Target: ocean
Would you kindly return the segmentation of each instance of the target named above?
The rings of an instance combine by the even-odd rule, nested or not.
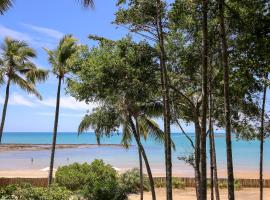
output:
[[[133,141],[133,145],[128,149],[118,146],[96,146],[80,148],[64,149],[57,149],[56,153],[55,162],[56,167],[70,164],[74,162],[90,162],[95,159],[101,159],[117,168],[123,169],[129,169],[138,166],[138,158],[136,144]],[[49,166],[50,150],[44,150],[34,151],[30,150],[28,151],[16,151],[0,152],[0,170],[33,169],[42,169]],[[238,140],[233,136],[233,158],[235,171],[245,171],[247,172],[251,171],[256,172],[259,168],[259,141],[246,141]],[[175,144],[176,148],[172,155],[174,173],[186,175],[193,175],[193,169],[181,160],[177,159],[192,152],[191,146],[188,140],[180,133],[173,133],[172,138]],[[46,132],[9,132],[3,134],[3,143],[8,144],[50,144],[52,140],[52,133]],[[143,143],[151,165],[153,173],[160,174],[164,173],[164,151],[163,144],[157,142],[151,137],[146,141],[142,138]],[[85,133],[78,136],[76,132],[59,132],[57,140],[57,144],[97,144],[94,133]],[[219,169],[224,170],[226,169],[226,147],[224,134],[216,134],[215,139],[216,143],[217,163]],[[270,141],[266,140],[265,144],[264,161],[265,171],[270,171],[270,160],[268,155],[270,154]],[[116,134],[108,138],[104,136],[101,140],[101,144],[120,144],[121,140],[121,134]],[[194,134],[189,133],[190,137],[194,139]],[[34,162],[31,161],[33,158]]]

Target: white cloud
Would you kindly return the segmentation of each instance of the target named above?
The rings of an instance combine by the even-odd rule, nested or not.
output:
[[[64,109],[79,110],[91,110],[96,107],[98,106],[94,104],[85,104],[87,103],[77,101],[75,98],[68,96],[62,96],[60,100],[60,107]],[[44,99],[44,100],[39,103],[41,104],[50,107],[55,107],[56,103],[56,98],[54,97],[49,97],[51,98]]]
[[[28,28],[30,28],[30,29],[42,34],[47,35],[49,37],[53,38],[58,39],[62,38],[64,34],[61,32],[57,30],[49,28],[38,26],[33,25],[24,23],[21,24]]]
[[[31,37],[28,34],[17,31],[14,30],[4,26],[0,25],[0,36],[3,38],[7,36],[12,38],[14,39],[18,39],[27,41],[31,41]]]
[[[62,117],[77,117],[81,118],[85,115],[84,114],[72,113],[60,113],[59,116]],[[40,113],[36,113],[39,115],[53,117],[55,116],[55,113],[51,112],[38,112]]]
[[[13,93],[10,97],[9,101],[9,105],[24,106],[30,107],[34,107],[35,105],[35,103],[29,99],[17,93]],[[4,97],[1,96],[0,99],[0,103],[3,104],[4,102]]]
[[[41,48],[42,47],[50,48],[54,48],[58,41],[64,34],[59,31],[43,27],[34,26],[29,24],[23,24],[25,28],[28,28],[24,31],[19,31],[0,24],[0,38],[2,39],[7,36],[15,39],[22,40],[26,41],[27,42],[35,47]]]

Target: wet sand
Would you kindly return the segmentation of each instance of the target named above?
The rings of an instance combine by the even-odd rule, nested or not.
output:
[[[259,188],[245,188],[235,192],[236,198],[238,200],[259,200]],[[196,196],[195,191],[193,188],[187,188],[183,190],[173,190],[173,195],[174,199],[181,200],[196,200]],[[165,189],[163,188],[157,188],[156,191],[157,200],[165,200],[166,198]],[[226,200],[228,199],[227,195],[227,191],[226,189],[222,189],[221,191],[220,189],[220,194],[221,200]],[[264,191],[264,199],[268,200],[269,198],[270,200],[270,188],[265,188]],[[137,195],[131,195],[128,200],[139,200],[141,196]],[[144,196],[144,200],[151,200],[151,194],[150,192],[146,192]],[[209,195],[211,191],[208,191],[208,199],[210,199]]]

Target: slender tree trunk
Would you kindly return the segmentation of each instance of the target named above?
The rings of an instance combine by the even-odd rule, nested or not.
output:
[[[200,200],[201,198],[201,181],[200,164],[200,142],[201,128],[199,122],[198,116],[196,113],[195,120],[195,154],[195,167],[194,165],[195,171],[195,175],[196,187],[197,191],[196,192],[197,196],[197,200]]]
[[[144,194],[144,181],[143,170],[142,155],[140,147],[138,145],[139,164],[140,176],[140,200],[143,200],[144,196],[143,198]],[[140,140],[140,134],[141,136],[139,129],[138,121],[139,120],[135,119],[136,123],[136,128],[138,136],[139,135],[138,139]]]
[[[223,67],[224,91],[224,104],[225,116],[226,138],[227,162],[228,187],[228,200],[233,200],[235,199],[234,188],[234,178],[233,165],[232,152],[231,131],[231,117],[230,104],[229,83],[229,73],[228,52],[228,48],[226,34],[225,26],[224,13],[224,7],[225,3],[224,0],[219,0],[219,12],[220,30],[220,34],[222,46],[222,63]]]
[[[8,80],[6,88],[5,100],[2,113],[1,125],[0,130],[0,144],[2,144],[2,139],[4,127],[6,115],[7,108],[9,99],[10,83],[11,81],[9,77]]]
[[[214,171],[213,156],[213,149],[211,143],[212,143],[211,139],[212,141],[212,135],[211,131],[212,132],[210,128],[212,128],[210,124],[211,123],[209,119],[209,143],[210,149],[209,153],[210,157],[210,180],[211,196],[211,200],[214,200]]]
[[[156,0],[157,6],[157,19],[158,35],[160,51],[160,59],[161,75],[162,85],[163,95],[164,113],[163,111],[164,118],[164,122],[165,144],[165,156],[166,178],[166,194],[167,200],[171,200],[173,199],[172,194],[172,169],[171,148],[171,141],[170,120],[170,114],[169,95],[168,78],[167,71],[166,60],[165,62],[166,57],[164,45],[164,37],[162,19],[161,13],[162,9],[162,1],[160,0]]]
[[[208,100],[208,0],[203,0],[203,19],[202,23],[203,33],[203,56],[202,61],[203,59],[202,66],[202,117],[202,121],[201,125],[202,129],[201,134],[201,147],[200,151],[201,165],[201,198],[202,200],[206,200],[207,198],[207,168],[206,147],[207,133],[206,135],[207,129],[207,122]]]
[[[213,102],[213,66],[211,61],[210,64],[211,62],[209,73],[209,136],[210,156],[210,163],[211,169],[210,167],[211,181],[211,200],[214,200],[214,195],[216,198],[216,200],[220,200],[219,189],[218,183],[217,168],[216,158],[215,141],[214,131],[213,124],[213,111],[214,107]]]
[[[154,181],[151,170],[146,153],[142,144],[141,143],[140,139],[138,138],[140,137],[137,132],[137,130],[131,117],[129,117],[129,121],[134,135],[135,140],[141,151],[142,156],[144,160],[148,176],[149,180],[150,187],[152,196],[152,200],[156,200],[156,196],[155,191]]]
[[[261,122],[260,139],[260,200],[263,200],[263,186],[264,188],[263,181],[263,161],[264,143],[264,139],[265,135],[264,130],[264,120],[265,110],[266,98],[267,84],[265,83],[263,91],[263,98],[262,107]],[[266,80],[268,78],[266,74],[265,76]]]
[[[214,182],[215,192],[216,200],[220,200],[219,187],[218,177],[217,170],[216,154],[215,141],[215,136],[213,130],[213,126],[212,129],[212,135],[211,139],[212,143],[211,145],[212,145],[213,152],[212,150],[213,155],[211,156],[213,156],[213,160],[214,174]]]
[[[139,160],[140,176],[140,200],[143,200],[144,198],[144,182],[143,169],[142,156],[140,148],[138,149],[139,151]]]
[[[213,114],[213,104],[212,85],[212,64],[210,68],[209,87],[209,139],[210,153],[210,157],[211,175],[211,199],[214,199],[214,189],[215,191],[216,200],[220,200],[219,189],[218,183],[217,168],[216,158],[215,141],[213,127],[213,118],[212,120]]]
[[[57,96],[56,105],[55,118],[54,125],[53,136],[52,145],[51,156],[50,165],[48,181],[48,182],[49,187],[52,183],[53,174],[54,160],[56,144],[57,134],[58,123],[59,115],[60,102],[61,84],[62,79],[59,75],[58,80],[58,85]]]

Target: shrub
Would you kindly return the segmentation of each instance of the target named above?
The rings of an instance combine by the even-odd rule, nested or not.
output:
[[[181,179],[177,178],[173,178],[172,180],[172,184],[173,188],[178,189],[184,189],[185,188],[185,184]]]
[[[27,184],[23,184],[19,185],[11,185],[6,187],[1,190],[1,198],[2,200],[6,199],[13,200],[65,200],[69,199],[72,194],[72,193],[65,188],[64,187],[60,187],[55,185],[49,188],[33,187],[31,185]]]
[[[127,196],[124,190],[120,185],[118,180],[118,176],[117,172],[113,169],[111,165],[107,165],[101,160],[96,160],[91,163],[90,168],[90,172],[87,177],[87,180],[85,186],[82,191],[85,197],[92,200],[123,200],[127,199]]]
[[[120,176],[120,184],[128,194],[134,193],[138,193],[140,190],[140,173],[139,169],[135,168],[130,170],[129,170],[124,173]],[[144,190],[149,191],[150,188],[148,179],[145,174],[144,177]]]
[[[55,179],[56,183],[67,188],[68,189],[73,191],[77,190],[82,189],[85,184],[87,180],[87,177],[91,170],[91,168],[89,164],[85,163],[83,164],[75,163],[68,166],[65,166],[58,168],[57,172],[56,170]]]
[[[235,180],[234,183],[234,187],[236,190],[240,190],[242,187],[242,186],[239,181],[240,180]],[[228,187],[226,186],[228,186],[226,181],[222,181],[220,182],[219,183],[219,188],[223,189]]]

